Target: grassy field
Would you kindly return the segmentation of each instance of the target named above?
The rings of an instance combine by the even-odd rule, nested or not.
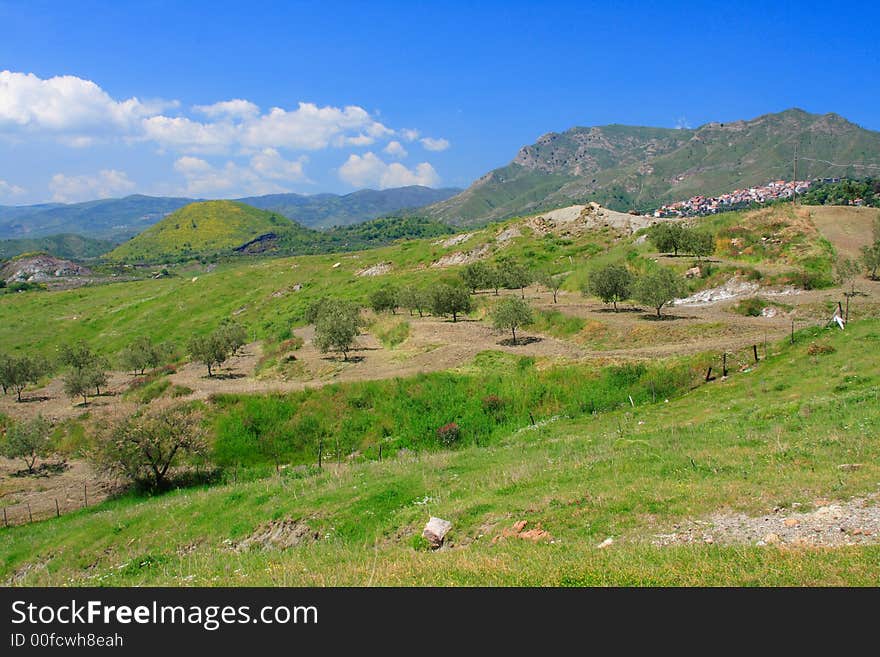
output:
[[[511,428],[491,446],[469,446],[436,452],[402,452],[394,459],[326,466],[324,470],[286,469],[280,475],[255,481],[179,491],[153,498],[126,497],[57,519],[0,531],[0,578],[11,584],[174,585],[413,585],[727,585],[876,585],[880,566],[880,545],[831,549],[742,545],[654,546],[652,536],[721,509],[762,515],[776,508],[810,510],[818,498],[841,499],[877,491],[880,472],[880,392],[880,320],[865,320],[842,332],[814,328],[799,333],[795,345],[774,345],[769,358],[749,370],[703,386],[681,397],[569,419]],[[235,546],[267,523],[288,518],[308,526],[311,539],[284,551],[259,546],[236,550]],[[418,535],[430,514],[453,521],[448,548],[430,553]],[[520,519],[545,529],[553,539],[536,543],[511,537],[492,540]],[[604,550],[596,546],[610,536],[615,542]]]

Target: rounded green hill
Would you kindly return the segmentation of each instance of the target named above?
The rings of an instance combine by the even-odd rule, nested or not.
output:
[[[289,219],[274,213],[258,209],[240,202],[219,200],[192,203],[174,212],[140,234],[111,251],[106,257],[111,260],[131,262],[159,262],[228,252],[261,236],[288,232],[296,226]]]

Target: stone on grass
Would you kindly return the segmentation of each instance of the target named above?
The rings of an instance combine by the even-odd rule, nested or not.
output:
[[[441,547],[444,541],[446,535],[452,527],[452,523],[443,519],[435,517],[431,517],[424,528],[422,535],[430,544],[433,550]]]

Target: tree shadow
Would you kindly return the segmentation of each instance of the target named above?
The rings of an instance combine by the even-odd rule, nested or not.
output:
[[[34,468],[32,473],[25,468],[11,473],[10,476],[15,477],[40,477],[44,478],[60,474],[70,469],[70,465],[64,460],[59,461],[45,462]]]
[[[346,361],[342,356],[331,355],[323,356],[322,355],[321,360],[328,362],[347,363],[359,363],[365,361],[365,357],[357,355],[349,355]]]
[[[245,378],[246,376],[245,374],[236,372],[227,372],[225,373],[216,373],[210,378],[222,380],[231,380]],[[208,378],[207,376],[202,378]]]
[[[619,307],[616,312],[613,307],[611,308],[603,308],[595,310],[594,312],[601,313],[616,314],[637,313],[641,313],[645,312],[645,309],[638,307]]]
[[[656,322],[671,321],[689,319],[694,319],[694,317],[689,316],[685,316],[670,314],[664,314],[659,317],[655,314],[645,314],[640,317],[647,321],[654,321]]]
[[[537,336],[524,336],[520,337],[517,337],[515,344],[512,338],[507,338],[498,342],[499,345],[504,346],[510,346],[514,347],[523,346],[540,342],[544,339]]]
[[[33,396],[22,397],[19,403],[28,403],[43,402],[48,401],[52,399],[52,397],[45,395],[39,395]]]

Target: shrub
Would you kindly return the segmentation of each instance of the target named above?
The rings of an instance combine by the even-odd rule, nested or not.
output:
[[[807,353],[812,356],[819,355],[834,353],[837,350],[833,346],[828,344],[812,342],[807,349]]]
[[[452,445],[458,442],[461,436],[461,432],[459,426],[455,422],[451,422],[438,428],[436,432],[439,440],[445,445]]]

